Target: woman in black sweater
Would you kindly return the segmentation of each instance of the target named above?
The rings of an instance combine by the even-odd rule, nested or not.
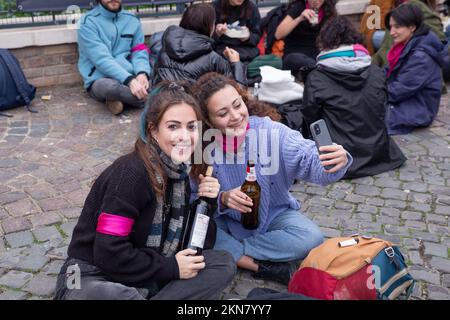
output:
[[[316,40],[322,27],[329,19],[337,14],[335,6],[336,0],[294,0],[288,7],[287,15],[280,24],[275,33],[276,40],[284,39],[285,45],[283,59],[283,69],[290,70],[293,75],[303,80],[299,74],[300,69],[303,67],[311,68],[315,66],[315,60],[320,51],[317,47]]]
[[[217,53],[222,53],[226,47],[232,48],[238,52],[242,62],[248,63],[260,54],[257,46],[261,37],[260,24],[261,19],[259,10],[255,4],[250,0],[215,0],[213,3],[216,13],[216,27],[215,31],[216,49]],[[240,38],[230,37],[228,31],[235,27],[234,23],[246,30],[247,36]]]
[[[231,280],[236,270],[231,255],[222,251],[204,250],[202,255],[196,256],[194,250],[186,249],[193,218],[189,202],[191,194],[189,184],[190,165],[185,164],[190,159],[199,137],[198,122],[201,116],[197,103],[184,87],[174,83],[162,83],[154,91],[141,119],[141,136],[136,142],[134,152],[119,158],[97,178],[87,198],[72,237],[68,250],[68,258],[62,268],[57,282],[55,299],[74,299],[78,300],[105,299],[109,300],[124,299],[142,300],[147,298],[158,299],[215,299]],[[220,186],[214,177],[198,177],[198,194],[211,199],[211,203],[215,203]],[[215,241],[215,226],[211,220],[204,249],[212,248]]]

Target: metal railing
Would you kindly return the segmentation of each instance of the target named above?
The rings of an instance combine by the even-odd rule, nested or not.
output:
[[[50,25],[55,25],[72,24],[76,23],[83,13],[92,8],[95,4],[95,0],[78,0],[40,1],[32,1],[0,0],[0,29]],[[153,17],[169,15],[178,15],[182,13],[188,3],[199,2],[195,0],[160,0],[140,1],[124,0],[123,5],[127,10],[135,13],[140,17]],[[259,7],[275,6],[287,0],[254,0]]]

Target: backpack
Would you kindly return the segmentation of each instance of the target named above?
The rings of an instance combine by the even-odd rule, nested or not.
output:
[[[261,19],[260,29],[263,35],[265,34],[264,38],[265,46],[265,54],[271,54],[275,52],[273,52],[274,44],[278,42],[284,43],[284,41],[275,39],[275,33],[278,26],[287,14],[288,6],[287,4],[282,4],[270,10],[263,19]],[[282,56],[282,52],[277,52],[276,56]]]
[[[333,300],[392,300],[400,297],[409,298],[414,286],[415,281],[409,273],[402,254],[398,247],[387,241],[377,238],[353,236],[328,239],[322,244],[311,251],[291,279],[288,288],[288,292],[301,294],[318,299]]]
[[[149,46],[150,51],[149,55],[150,59],[150,64],[153,70],[158,58],[160,51],[161,53],[162,47],[162,39],[164,32],[165,31],[161,31],[152,34],[149,40]]]
[[[0,115],[5,116],[12,117],[11,115],[1,112],[1,111],[21,106],[25,106],[28,111],[35,113],[38,112],[30,108],[31,101],[35,98],[36,89],[33,85],[29,84],[24,74],[16,57],[10,53],[7,49],[0,49],[0,111]]]

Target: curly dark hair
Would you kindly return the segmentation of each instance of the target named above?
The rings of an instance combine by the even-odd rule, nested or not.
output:
[[[364,38],[362,34],[354,28],[352,24],[349,19],[343,16],[336,16],[325,23],[325,24],[322,28],[316,41],[316,45],[320,50],[325,51],[335,49],[343,45],[364,44]]]

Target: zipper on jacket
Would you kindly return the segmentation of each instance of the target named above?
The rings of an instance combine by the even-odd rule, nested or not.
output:
[[[94,65],[91,69],[90,74],[89,72],[88,77],[91,77],[95,71],[96,69],[96,68]]]
[[[116,23],[118,19],[118,14],[116,13],[115,17],[113,19],[113,23],[116,31],[116,35],[112,48],[113,50],[116,47],[117,41],[119,37],[119,31]]]

